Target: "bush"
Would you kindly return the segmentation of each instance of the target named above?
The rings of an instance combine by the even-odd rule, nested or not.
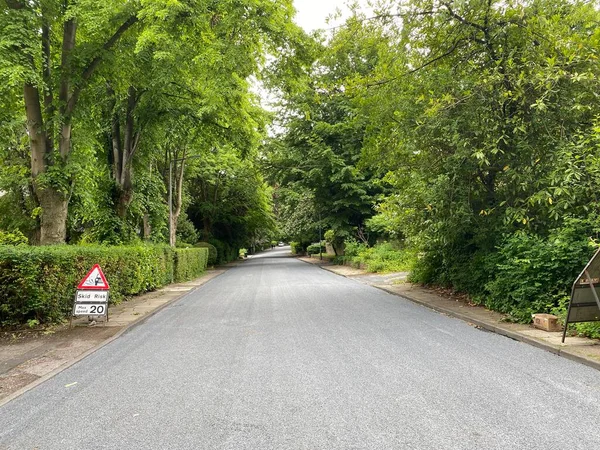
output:
[[[305,253],[305,246],[300,242],[290,242],[291,250],[292,253],[296,255],[301,255]]]
[[[11,245],[15,246],[20,245],[27,245],[28,241],[27,237],[21,232],[18,230],[11,232],[7,232],[0,230],[0,245]]]
[[[326,248],[324,244],[323,245],[319,245],[319,243],[315,243],[308,246],[306,251],[308,255],[323,253],[326,253]]]
[[[110,287],[110,303],[120,302],[126,297],[152,290],[170,283],[175,279],[183,280],[197,275],[201,263],[208,256],[205,249],[190,249],[174,250],[167,246],[150,246],[142,245],[125,247],[61,246],[38,247],[20,246],[16,247],[0,246],[0,325],[16,325],[26,323],[30,320],[36,320],[40,323],[58,322],[68,317],[71,310],[77,285],[95,263],[99,264],[107,277]],[[190,252],[177,257],[182,252]]]
[[[185,243],[191,245],[198,241],[199,237],[199,234],[192,222],[184,214],[178,219],[176,235],[177,233],[177,242]]]
[[[556,307],[563,310],[569,296],[572,283],[591,257],[596,247],[575,221],[565,227],[552,231],[547,238],[521,232],[508,236],[504,241],[494,259],[494,279],[486,284],[486,293],[476,297],[476,301],[491,309],[508,314],[517,321],[530,322],[532,313],[557,312]]]
[[[213,245],[217,250],[217,264],[225,264],[231,261],[237,260],[239,256],[239,249],[232,247],[229,243],[218,240],[213,238],[209,240],[209,243]]]
[[[207,248],[208,250],[208,261],[207,265],[210,266],[214,266],[217,262],[217,249],[214,245],[207,242],[199,242],[194,245],[194,247],[201,248]]]
[[[352,240],[345,241],[345,249],[344,262],[349,262],[356,267],[363,267],[370,272],[383,272],[408,271],[413,264],[415,256],[413,250],[397,247],[390,243],[381,243],[374,246],[370,247],[363,243],[359,243]]]
[[[188,248],[184,249],[175,249],[175,258],[174,281],[179,282],[190,280],[199,276],[203,273],[207,266],[209,250],[206,248]]]

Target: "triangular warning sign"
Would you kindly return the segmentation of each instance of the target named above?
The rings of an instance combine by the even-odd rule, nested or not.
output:
[[[107,290],[109,290],[109,285],[99,265],[97,263],[83,279],[80,283],[77,288],[80,289]]]

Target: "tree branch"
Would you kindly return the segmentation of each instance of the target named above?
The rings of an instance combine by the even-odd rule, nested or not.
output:
[[[441,4],[445,7],[450,15],[451,16],[463,24],[477,29],[487,35],[488,29],[483,26],[473,22],[467,20],[461,16],[455,13],[451,7],[448,3],[442,2]]]
[[[420,66],[416,68],[410,70],[396,77],[391,78],[372,83],[366,85],[367,88],[380,86],[399,79],[404,76],[409,75],[423,69],[428,66],[448,56],[454,52],[458,47],[461,42],[466,39],[458,39],[448,51],[426,62]]]
[[[69,99],[66,112],[68,114],[72,113],[78,98],[85,84],[90,78],[102,60],[105,52],[111,49],[125,32],[135,24],[138,20],[137,16],[133,15],[128,18],[104,44],[99,53],[85,68],[82,73],[81,80],[77,87],[74,89],[73,93]]]
[[[25,8],[26,5],[25,2],[18,0],[5,0],[5,2],[10,9],[20,10]]]

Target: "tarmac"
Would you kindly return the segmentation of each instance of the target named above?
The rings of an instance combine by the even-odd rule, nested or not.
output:
[[[600,449],[600,379],[597,370],[526,344],[484,330],[353,279],[346,278],[295,259],[285,247],[256,254],[173,303],[103,347],[0,408],[0,448],[17,450],[37,448],[62,450],[97,449],[282,449],[334,449],[559,450]]]
[[[117,338],[130,328],[141,323],[160,310],[187,294],[193,291],[224,272],[226,268],[207,270],[201,277],[188,282],[172,284],[152,292],[137,296],[119,304],[109,306],[108,321],[99,321],[91,327],[88,317],[81,317],[73,320],[72,326],[65,324],[41,331],[3,332],[0,341],[0,406],[55,375]]]
[[[440,295],[437,291],[406,282],[408,272],[399,272],[384,274],[373,274],[361,269],[340,265],[334,265],[328,261],[322,260],[317,257],[299,257],[304,262],[319,265],[324,269],[342,276],[353,279],[401,297],[446,315],[463,320],[475,327],[495,333],[545,350],[596,369],[600,370],[600,340],[567,335],[564,345],[562,341],[562,331],[556,332],[549,332],[535,328],[531,325],[507,322],[507,316],[487,309],[481,306],[466,303],[463,297],[451,298],[446,295]]]
[[[198,279],[189,282],[173,284],[153,292],[138,296],[120,304],[109,306],[109,321],[90,326],[87,318],[74,319],[72,328],[67,324],[41,332],[19,333],[4,333],[0,340],[0,406],[8,402],[74,364],[117,338],[130,328],[143,322],[158,311],[225,272],[226,268],[211,269]],[[432,290],[406,282],[407,273],[374,274],[352,267],[335,265],[317,258],[298,258],[307,263],[319,265],[323,269],[344,277],[350,278],[401,297],[441,313],[464,321],[475,327],[502,335],[531,345],[600,370],[600,341],[576,336],[568,336],[565,343],[561,344],[562,332],[547,332],[528,325],[507,322],[505,315],[463,302],[462,298],[452,298]]]

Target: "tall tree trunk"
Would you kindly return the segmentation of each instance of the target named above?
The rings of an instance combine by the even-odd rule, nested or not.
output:
[[[143,239],[145,240],[149,240],[151,236],[151,233],[152,229],[149,214],[150,213],[146,212],[143,217]]]
[[[39,91],[33,84],[26,83],[24,87],[24,97],[27,120],[27,125],[31,149],[31,163],[34,193],[41,208],[39,240],[39,245],[50,245],[64,243],[66,239],[66,225],[68,206],[67,198],[53,187],[39,182],[39,176],[45,173],[47,169],[47,161],[51,156],[51,149],[47,147],[50,139],[44,126]]]
[[[37,196],[42,209],[41,218],[40,245],[52,245],[65,243],[66,239],[66,230],[68,210],[68,201],[63,194],[55,189],[49,188],[44,188],[37,191]]]
[[[212,232],[212,222],[210,217],[203,217],[203,239],[207,239],[211,236]]]
[[[141,95],[133,86],[128,87],[127,106],[124,121],[124,128],[123,137],[121,137],[121,119],[116,108],[116,95],[110,84],[107,87],[108,95],[112,100],[110,105],[111,123],[112,165],[112,173],[116,186],[117,192],[115,204],[116,213],[120,218],[125,218],[132,200],[133,200],[133,169],[132,165],[134,155],[138,147],[141,135],[141,130],[135,131],[135,119],[134,112]]]
[[[184,150],[179,169],[176,164],[174,168],[176,187],[176,198],[171,219],[170,240],[170,245],[175,247],[176,241],[176,235],[178,220],[181,213],[182,205],[182,194],[183,180],[185,160],[185,156],[186,152]]]

